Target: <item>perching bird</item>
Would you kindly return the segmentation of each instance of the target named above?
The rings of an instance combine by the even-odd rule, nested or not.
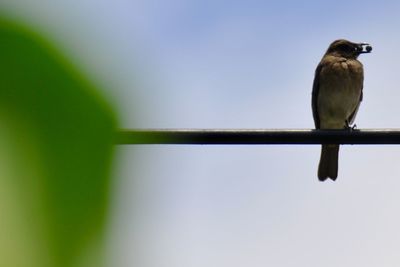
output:
[[[360,54],[371,52],[372,48],[370,45],[363,43],[355,43],[341,39],[333,42],[329,47],[316,69],[313,85],[312,96],[312,106],[314,121],[316,129],[351,129],[353,123],[361,101],[363,97],[363,81],[364,77],[363,70],[363,65],[357,59]],[[325,181],[328,177],[336,181],[338,170],[338,161],[339,145],[335,144],[322,144],[321,156],[318,169],[318,177],[320,181]]]

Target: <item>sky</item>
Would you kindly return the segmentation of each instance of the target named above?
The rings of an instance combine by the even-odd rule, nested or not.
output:
[[[358,128],[400,128],[400,104],[398,106],[400,77],[397,64],[400,58],[397,51],[400,46],[400,3],[396,1],[377,2],[373,1],[276,1],[114,0],[72,0],[68,1],[22,0],[1,0],[0,8],[22,18],[48,35],[90,76],[104,88],[104,93],[120,112],[122,128],[312,128],[311,89],[315,68],[330,43],[335,39],[344,38],[357,42],[369,42],[374,52],[360,57],[365,69],[364,98],[355,122]],[[154,145],[129,146],[117,146],[113,200],[108,233],[110,266],[122,267],[129,266],[185,267],[210,266],[276,266],[280,267],[337,266],[398,266],[400,262],[398,251],[400,218],[399,169],[400,148],[396,146],[341,146],[338,181],[320,183],[316,176],[320,150],[319,146],[192,146]]]

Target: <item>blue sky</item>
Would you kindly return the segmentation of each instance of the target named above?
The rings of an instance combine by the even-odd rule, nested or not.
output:
[[[91,76],[104,86],[106,95],[116,104],[121,114],[121,127],[183,128],[312,128],[311,87],[315,68],[330,42],[339,38],[372,43],[374,53],[360,56],[365,68],[364,99],[356,119],[357,128],[373,128],[400,127],[398,52],[399,46],[400,2],[352,1],[273,1],[115,0],[48,1],[32,0],[3,0],[0,6],[22,17],[47,33]],[[400,240],[398,211],[400,203],[397,159],[400,155],[400,149],[395,146],[341,146],[338,182],[319,183],[316,176],[320,146],[118,146],[113,216],[110,223],[110,266],[158,266],[231,266],[397,266],[400,262],[398,247]]]

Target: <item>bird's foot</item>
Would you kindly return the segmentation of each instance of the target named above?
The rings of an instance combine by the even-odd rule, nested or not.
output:
[[[357,127],[357,125],[355,124],[351,125],[349,122],[349,121],[346,120],[345,123],[345,129],[351,131],[355,130]]]

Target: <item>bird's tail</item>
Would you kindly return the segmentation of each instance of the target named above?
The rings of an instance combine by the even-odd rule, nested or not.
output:
[[[321,156],[318,169],[318,177],[320,181],[324,181],[328,178],[332,179],[334,181],[336,180],[338,172],[338,163],[339,145],[334,145],[330,144],[328,145],[322,145]]]

